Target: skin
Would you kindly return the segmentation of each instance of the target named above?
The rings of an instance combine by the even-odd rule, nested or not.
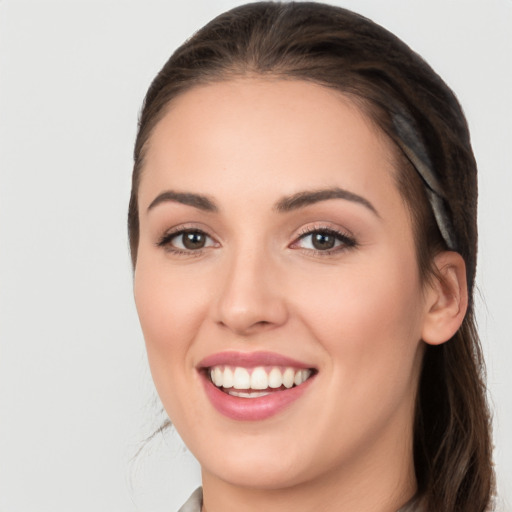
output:
[[[395,511],[414,494],[416,486],[412,456],[412,425],[415,394],[424,344],[445,342],[458,327],[465,311],[463,262],[453,253],[441,253],[436,263],[445,280],[427,286],[419,277],[410,216],[396,185],[393,147],[375,127],[344,95],[307,82],[246,78],[198,87],[176,98],[150,138],[139,192],[140,238],[134,282],[135,297],[154,381],[169,418],[202,466],[205,509],[209,512],[244,510]],[[246,352],[265,350],[303,361],[319,371],[304,394],[283,411],[263,421],[238,421],[221,415],[207,399],[197,365],[205,357],[227,350]],[[365,198],[374,208],[349,199],[331,198],[285,212],[274,207],[285,196],[336,187]],[[182,227],[198,229],[208,234],[206,248],[179,251],[180,236],[160,247],[158,243],[169,230]],[[218,211],[207,211],[174,201],[163,201],[148,210],[155,198],[167,190],[205,195],[215,203]],[[315,251],[305,231],[329,228],[340,232],[354,242],[338,242],[334,252]]]

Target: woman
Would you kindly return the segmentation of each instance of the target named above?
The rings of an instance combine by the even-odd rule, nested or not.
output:
[[[484,511],[490,508],[493,484],[489,427],[479,343],[474,324],[472,299],[476,261],[476,169],[464,116],[453,94],[425,62],[389,32],[350,11],[316,3],[258,3],[239,7],[213,20],[176,51],[150,86],[142,112],[136,144],[129,222],[135,297],[155,384],[171,421],[201,464],[203,487],[182,510],[265,510]]]

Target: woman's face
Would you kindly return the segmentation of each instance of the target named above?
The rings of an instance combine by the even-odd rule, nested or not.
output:
[[[202,465],[204,476],[236,484],[264,488],[285,487],[331,475],[389,471],[393,464],[408,464],[412,456],[411,434],[415,392],[421,357],[421,340],[426,305],[418,271],[410,218],[396,185],[393,152],[373,124],[344,95],[307,82],[251,78],[198,87],[176,98],[150,138],[139,191],[140,237],[134,287],[135,297],[156,387],[173,424]]]

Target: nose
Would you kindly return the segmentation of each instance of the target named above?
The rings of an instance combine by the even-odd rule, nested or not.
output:
[[[239,254],[227,262],[217,303],[216,320],[219,325],[230,330],[240,336],[247,336],[276,328],[286,323],[288,316],[287,303],[283,286],[282,273],[278,267],[263,251]]]

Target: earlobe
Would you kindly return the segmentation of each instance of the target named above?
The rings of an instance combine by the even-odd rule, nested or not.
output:
[[[460,254],[450,251],[444,251],[436,256],[434,262],[436,269],[436,274],[432,279],[427,293],[426,316],[423,326],[422,339],[427,343],[433,345],[439,345],[449,340],[458,330],[465,316],[468,303],[468,295],[465,262]]]

